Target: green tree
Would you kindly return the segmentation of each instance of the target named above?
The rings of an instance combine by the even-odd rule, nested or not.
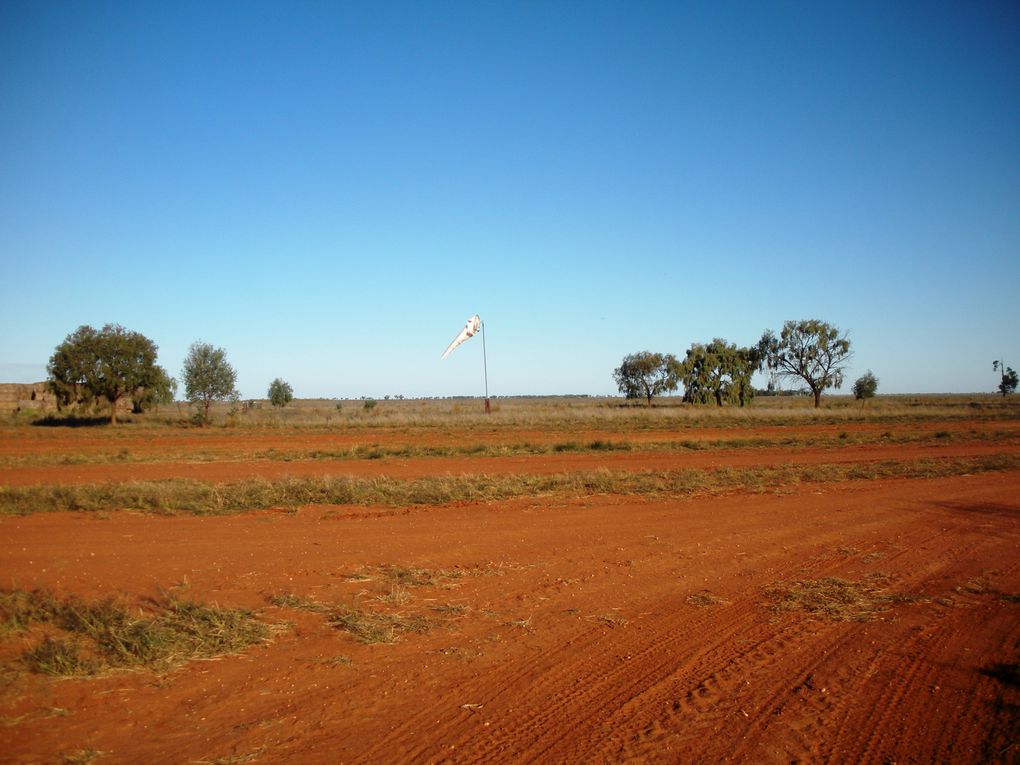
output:
[[[850,342],[846,333],[827,323],[819,320],[786,321],[778,338],[770,329],[763,334],[758,349],[767,369],[775,376],[801,379],[813,394],[815,408],[819,408],[822,391],[829,388],[840,388],[843,382],[846,365],[852,357]]]
[[[178,387],[177,379],[169,376],[164,369],[159,368],[151,384],[137,391],[132,395],[133,413],[142,413],[160,405],[173,403]]]
[[[268,397],[271,404],[275,407],[283,408],[293,400],[293,391],[291,386],[280,378],[276,378],[270,385],[268,391]]]
[[[709,344],[692,344],[680,366],[681,371],[680,380],[684,386],[684,400],[690,403],[707,403],[713,400],[719,407],[726,401],[743,406],[752,400],[754,393],[750,377],[762,367],[758,348],[740,348],[717,337]]]
[[[1001,377],[998,389],[1004,398],[1010,393],[1015,392],[1018,385],[1018,377],[1017,372],[1005,365],[1003,361],[993,361],[993,370],[997,371],[1001,370]]]
[[[110,423],[115,425],[117,405],[123,398],[140,396],[147,389],[158,389],[168,377],[163,369],[156,364],[158,346],[143,335],[115,324],[108,324],[98,331],[90,326],[82,325],[56,348],[48,363],[48,384],[55,396],[59,406],[93,404],[103,399],[110,405]]]
[[[866,400],[874,397],[877,390],[879,381],[869,369],[867,372],[856,380],[853,385],[853,394],[856,400],[866,402]]]
[[[185,387],[185,395],[188,401],[201,408],[201,421],[203,425],[209,423],[209,410],[213,400],[227,400],[238,396],[235,390],[236,372],[226,359],[225,350],[197,340],[190,347],[184,362],[182,377]]]
[[[620,367],[614,370],[613,375],[619,389],[628,399],[645,398],[650,406],[653,396],[677,389],[681,365],[672,354],[662,354],[643,351],[626,356]]]

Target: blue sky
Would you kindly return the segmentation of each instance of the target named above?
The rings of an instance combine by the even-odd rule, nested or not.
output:
[[[490,394],[613,393],[612,371],[627,353],[646,349],[682,355],[691,344],[719,337],[744,345],[789,319],[821,318],[849,331],[855,352],[847,379],[873,369],[884,393],[994,391],[993,358],[1020,368],[1015,312],[1020,292],[1020,7],[1015,3],[285,2],[7,2],[0,14],[0,380],[37,381],[55,347],[81,324],[119,323],[156,341],[163,366],[177,377],[189,345],[199,339],[227,349],[243,397],[261,397],[277,375],[291,383],[298,397],[481,395],[481,345],[475,338],[441,363],[440,354],[471,313],[485,319]]]

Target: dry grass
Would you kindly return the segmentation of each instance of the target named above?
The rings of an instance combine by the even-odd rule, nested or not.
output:
[[[30,671],[57,676],[87,676],[123,668],[167,670],[190,660],[233,653],[266,639],[269,629],[246,611],[222,609],[201,604],[170,599],[151,602],[145,611],[129,607],[113,598],[100,601],[86,601],[76,597],[58,598],[44,591],[9,591],[0,594],[0,612],[7,634],[39,632],[41,639],[22,653],[19,663]]]
[[[943,443],[948,442],[1017,443],[1020,433],[1013,430],[990,430],[962,432],[919,430],[841,432],[838,436],[822,433],[798,433],[793,435],[733,437],[728,431],[726,436],[714,437],[702,427],[697,438],[651,440],[638,443],[608,437],[582,441],[570,440],[547,443],[518,442],[429,445],[359,445],[336,449],[278,448],[251,450],[244,442],[247,431],[238,432],[238,447],[213,450],[193,449],[174,449],[170,443],[166,449],[131,451],[125,448],[72,453],[38,453],[0,457],[0,467],[63,465],[164,463],[168,462],[201,463],[244,460],[261,462],[328,461],[528,456],[562,453],[713,451],[743,449],[821,449],[871,445]]]
[[[766,589],[765,595],[771,602],[769,608],[776,613],[799,611],[836,621],[867,621],[875,618],[887,608],[896,598],[885,591],[883,577],[874,577],[865,581],[851,581],[836,577],[824,577],[819,579],[777,583]]]
[[[850,396],[825,395],[822,408],[815,410],[809,397],[759,397],[747,408],[687,405],[677,397],[657,398],[652,407],[614,397],[581,396],[494,398],[492,415],[485,415],[480,398],[381,400],[370,410],[364,409],[364,401],[298,400],[280,412],[267,405],[231,416],[229,403],[213,405],[214,427],[202,429],[190,425],[190,408],[181,402],[150,414],[129,416],[118,428],[92,427],[93,431],[115,433],[126,429],[173,430],[186,429],[194,433],[284,429],[366,431],[400,428],[431,429],[440,431],[453,427],[463,430],[491,431],[493,425],[570,430],[601,428],[640,430],[648,428],[670,428],[866,422],[916,422],[928,420],[1001,419],[1020,417],[1020,400],[989,394],[971,395],[878,395],[863,407]],[[0,426],[25,428],[26,417],[22,415],[0,416]],[[52,425],[84,423],[55,416],[38,419]]]
[[[423,634],[429,631],[435,626],[435,622],[421,615],[407,615],[383,613],[346,606],[341,606],[331,612],[326,621],[332,626],[348,633],[359,642],[367,644],[383,643],[388,644],[397,642],[402,634],[409,633]]]
[[[737,490],[764,491],[799,483],[832,482],[886,478],[927,478],[1012,469],[1020,467],[1020,457],[1012,454],[970,458],[958,457],[855,463],[637,472],[600,470],[548,475],[517,474],[444,476],[415,479],[332,477],[283,479],[276,482],[260,479],[224,484],[210,484],[184,479],[144,482],[16,487],[0,487],[0,514],[24,514],[53,511],[107,511],[130,509],[159,513],[227,514],[274,507],[297,507],[307,505],[360,505],[398,507],[487,501],[542,495],[583,496],[602,494],[679,495]]]
[[[726,603],[725,599],[706,590],[689,595],[686,601],[689,605],[700,608],[718,605]]]

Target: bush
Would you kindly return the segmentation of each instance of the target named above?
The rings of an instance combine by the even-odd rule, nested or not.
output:
[[[268,391],[268,397],[271,404],[275,407],[280,408],[284,407],[293,400],[293,391],[291,386],[280,378],[276,378],[270,385]]]
[[[875,396],[878,385],[878,380],[869,369],[867,372],[856,380],[853,386],[853,392],[855,399],[863,402]]]

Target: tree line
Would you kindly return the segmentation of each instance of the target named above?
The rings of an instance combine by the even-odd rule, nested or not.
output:
[[[96,407],[105,402],[109,407],[111,424],[116,423],[117,409],[123,400],[130,399],[133,412],[140,413],[160,404],[174,402],[179,382],[157,363],[158,346],[146,336],[115,324],[107,324],[100,331],[84,324],[71,334],[56,348],[47,365],[48,385],[61,409],[67,406]],[[192,344],[184,361],[181,375],[186,399],[195,406],[196,420],[203,424],[209,423],[211,405],[214,401],[237,400],[236,372],[227,359],[225,350],[199,340]],[[274,406],[282,407],[293,401],[293,390],[288,383],[277,377],[269,386],[268,397]]]
[[[693,343],[682,361],[673,355],[645,351],[628,355],[613,373],[618,389],[628,398],[645,398],[650,406],[653,396],[673,391],[683,385],[683,401],[697,404],[714,403],[719,406],[728,403],[745,407],[756,395],[750,379],[757,372],[766,371],[775,379],[792,379],[805,386],[813,396],[815,408],[819,407],[823,390],[842,387],[847,364],[852,357],[851,344],[847,333],[824,321],[812,320],[787,321],[778,335],[771,330],[766,330],[757,344],[750,347],[739,347],[718,337],[707,343]],[[879,380],[868,370],[854,385],[855,396],[861,400],[874,396]]]

